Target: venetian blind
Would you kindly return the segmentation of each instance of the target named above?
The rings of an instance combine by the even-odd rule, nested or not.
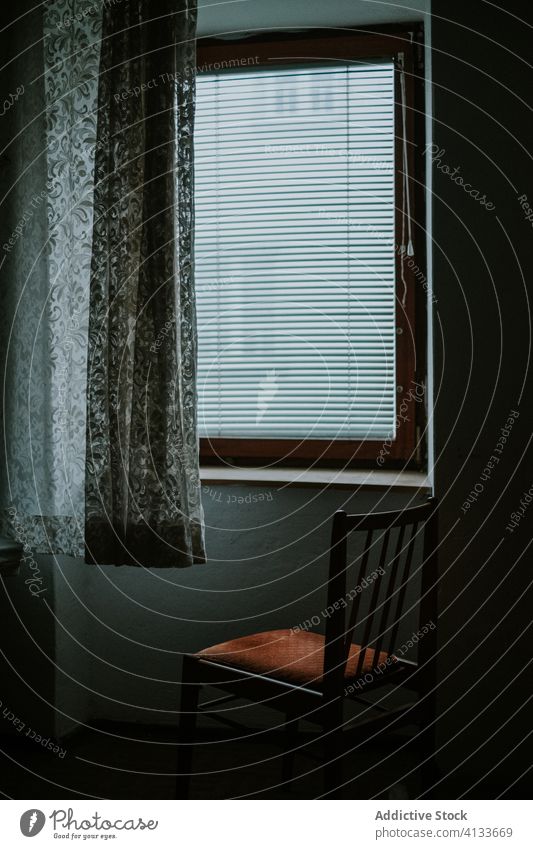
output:
[[[196,269],[199,348],[199,427],[202,437],[380,439],[395,433],[395,311],[394,74],[392,61],[379,62],[200,74],[198,78],[195,142]]]

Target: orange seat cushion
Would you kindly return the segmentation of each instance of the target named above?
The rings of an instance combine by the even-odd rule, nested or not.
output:
[[[320,684],[323,677],[324,649],[325,636],[307,631],[296,631],[286,629],[253,634],[218,644],[202,650],[194,655],[197,659],[216,662],[257,674],[298,685]],[[384,672],[397,662],[397,658],[384,652],[380,652],[378,662],[374,661],[374,650],[368,648],[365,653],[362,669],[357,673],[361,647],[352,643],[345,672],[345,681],[372,671],[379,664],[385,664]]]

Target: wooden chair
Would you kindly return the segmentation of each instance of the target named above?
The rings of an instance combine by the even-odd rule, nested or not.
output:
[[[364,707],[357,725],[364,737],[404,721],[420,723],[420,740],[426,780],[433,764],[435,717],[435,665],[437,625],[437,554],[438,536],[436,499],[430,499],[423,505],[398,511],[356,515],[336,512],[333,519],[327,599],[325,636],[299,627],[246,635],[184,656],[179,733],[177,798],[187,798],[192,764],[195,724],[198,713],[235,698],[244,698],[284,711],[286,736],[282,765],[282,781],[291,782],[297,723],[301,717],[321,726],[329,750],[324,763],[325,795],[332,795],[341,782],[339,771],[342,743],[344,699],[351,698]],[[420,594],[415,603],[418,608],[418,661],[406,656],[399,636],[407,598],[416,573],[420,578]],[[414,691],[414,698],[388,709],[365,698],[372,691],[390,684]],[[231,694],[198,706],[200,689],[208,684]],[[360,552],[350,564],[347,545],[353,534],[361,538]],[[413,571],[415,546],[420,553],[418,567]],[[370,571],[371,562],[378,565]]]

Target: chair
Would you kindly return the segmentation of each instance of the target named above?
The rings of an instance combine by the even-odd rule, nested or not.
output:
[[[433,765],[435,718],[435,666],[437,623],[437,500],[429,499],[424,505],[397,511],[352,516],[338,510],[333,517],[327,597],[325,636],[300,627],[242,636],[184,656],[179,732],[177,798],[187,798],[192,765],[195,725],[198,712],[211,713],[207,709],[235,698],[259,701],[285,713],[285,743],[282,764],[282,782],[291,782],[299,718],[319,724],[329,748],[324,765],[325,795],[333,796],[341,782],[339,771],[342,743],[344,699],[354,699],[363,709],[355,726],[364,737],[404,722],[418,721],[426,780]],[[415,559],[419,561],[420,593],[418,605],[418,662],[407,656],[399,635]],[[364,697],[388,684],[414,691],[414,698],[385,709],[385,697],[373,703]],[[231,694],[199,706],[199,693],[204,684],[219,688]],[[348,542],[355,538],[361,540],[356,559],[348,561]],[[420,557],[413,558],[416,546],[420,546]],[[368,576],[372,561],[378,565]]]

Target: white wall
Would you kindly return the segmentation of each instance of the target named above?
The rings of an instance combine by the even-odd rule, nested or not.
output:
[[[379,2],[379,0],[228,0],[224,3],[213,0],[198,0],[198,34],[202,36],[227,34],[238,31],[251,31],[263,29],[351,26],[361,26],[391,23],[401,21],[418,21],[423,20],[430,7],[430,0],[410,0],[410,2]]]

